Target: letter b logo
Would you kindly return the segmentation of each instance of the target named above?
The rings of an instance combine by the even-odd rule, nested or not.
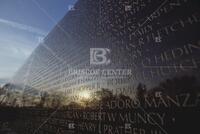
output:
[[[90,64],[97,65],[105,64],[109,64],[110,63],[110,59],[106,59],[108,58],[106,57],[110,52],[111,51],[107,48],[90,48]]]

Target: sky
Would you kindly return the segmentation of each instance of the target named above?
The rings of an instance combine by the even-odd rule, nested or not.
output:
[[[0,0],[0,84],[3,84],[10,80],[15,73],[23,64],[40,42],[51,30],[64,16],[67,12],[71,6],[75,4],[77,0]]]

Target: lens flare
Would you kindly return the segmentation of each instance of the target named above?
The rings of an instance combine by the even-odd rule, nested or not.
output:
[[[83,99],[87,100],[91,99],[91,93],[90,92],[85,90],[86,91],[81,91],[79,95],[81,99]]]

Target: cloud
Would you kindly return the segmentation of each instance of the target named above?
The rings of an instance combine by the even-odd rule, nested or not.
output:
[[[0,79],[11,78],[16,72],[23,64],[27,58],[31,55],[32,51],[36,48],[38,44],[42,42],[47,33],[41,30],[31,26],[29,26],[11,21],[3,19],[0,18],[0,51]],[[2,79],[0,82],[3,81]],[[20,32],[17,31],[21,30],[20,31]]]
[[[23,41],[22,39],[17,41],[13,39],[14,40],[8,39],[1,39],[0,37],[0,49],[1,51],[0,56],[1,56],[0,58],[5,57],[22,58],[23,58],[23,59],[28,57],[32,52],[36,46],[31,44],[33,42],[27,41]],[[6,61],[6,58],[5,59]]]
[[[24,57],[24,55],[26,59],[32,52],[33,48],[29,47],[31,48],[27,47],[26,47],[22,45],[19,47],[20,46],[16,46],[10,45],[8,49],[10,49],[10,50],[12,53],[13,57],[16,56],[14,57],[19,56],[20,56],[20,55]]]
[[[45,36],[47,33],[37,28],[26,25],[11,21],[3,19],[0,18],[0,23],[6,24],[7,25],[18,29],[27,31],[33,33],[43,36]]]
[[[22,65],[25,61],[30,55],[36,46],[32,45],[29,45],[34,41],[32,40],[27,41],[22,39],[24,38],[17,39],[19,40],[14,39],[12,40],[8,38],[3,38],[3,40],[0,36],[0,51],[1,49],[0,56],[0,79],[3,78],[11,78]],[[35,39],[36,41],[36,38]]]

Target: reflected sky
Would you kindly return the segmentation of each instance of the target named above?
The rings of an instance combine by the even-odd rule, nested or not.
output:
[[[56,24],[66,14],[69,9],[77,0],[0,0],[0,84],[5,83],[8,79],[12,77],[17,70],[22,66],[25,61],[30,55],[40,42]]]

